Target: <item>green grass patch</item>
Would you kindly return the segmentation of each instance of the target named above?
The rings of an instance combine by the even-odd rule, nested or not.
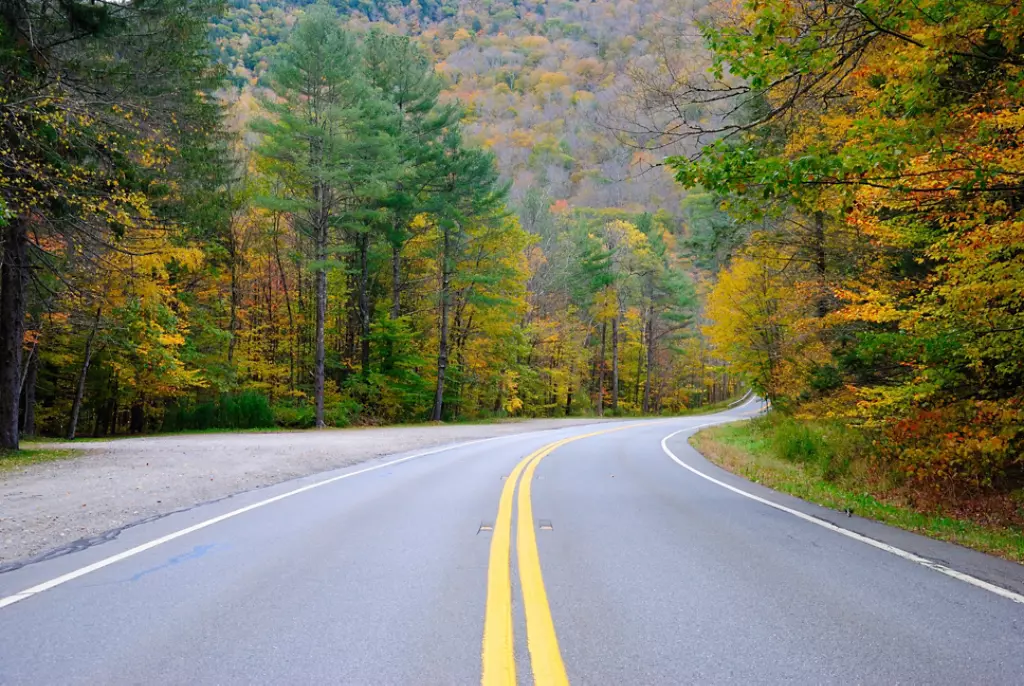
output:
[[[854,429],[834,423],[802,422],[787,418],[765,418],[702,430],[691,438],[692,445],[712,462],[743,477],[777,490],[838,511],[852,510],[857,515],[931,537],[1024,563],[1024,532],[1019,527],[999,525],[944,515],[940,512],[918,510],[893,498],[891,487],[868,475],[866,455],[870,441]]]
[[[74,457],[78,454],[76,450],[38,449],[29,448],[16,451],[0,451],[0,472],[14,471],[27,466]]]

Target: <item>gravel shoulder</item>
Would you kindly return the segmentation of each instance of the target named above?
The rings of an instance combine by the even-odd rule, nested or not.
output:
[[[319,472],[349,466],[372,458],[464,441],[601,422],[592,418],[576,419],[543,419],[491,424],[406,426],[297,432],[187,435],[138,438],[99,442],[40,444],[32,447],[79,450],[80,454],[68,459],[30,465],[18,470],[0,472],[0,573],[44,554],[135,523],[202,503]]]

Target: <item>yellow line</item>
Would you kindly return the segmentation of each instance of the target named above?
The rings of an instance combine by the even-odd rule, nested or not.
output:
[[[513,627],[511,597],[510,556],[512,504],[515,484],[529,457],[516,465],[502,489],[490,547],[487,594],[482,653],[482,686],[516,686],[513,638]]]
[[[527,640],[535,684],[546,686],[568,686],[569,681],[561,654],[543,580],[535,532],[531,496],[533,475],[540,460],[561,444],[557,444],[549,450],[537,454],[526,467],[518,492],[518,523],[517,534],[518,568],[523,597],[527,631]]]
[[[535,684],[568,686],[568,679],[560,651],[543,580],[534,528],[532,504],[532,477],[540,460],[558,448],[572,441],[639,426],[632,424],[563,439],[545,446],[523,458],[511,472],[502,490],[490,550],[487,594],[482,652],[482,686],[514,686],[516,682],[511,597],[511,573],[510,568],[512,504],[516,485],[522,475],[518,497],[517,542],[519,573],[523,594],[528,646]]]

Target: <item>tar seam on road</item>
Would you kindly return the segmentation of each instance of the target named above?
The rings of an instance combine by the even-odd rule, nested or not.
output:
[[[661,446],[666,455],[681,466],[700,477],[740,495],[852,539],[879,549],[995,594],[1014,602],[1024,604],[1024,596],[915,554],[844,528],[819,518],[771,501],[748,492],[719,480],[704,473],[684,462],[667,447],[668,440],[685,431],[695,431],[712,424],[705,424],[697,427],[679,430],[662,439]]]
[[[174,532],[109,557],[6,597],[0,597],[0,609],[56,587],[73,580],[181,537],[245,513],[305,492],[342,480],[426,456],[503,438],[499,436],[456,444],[418,453],[319,481],[249,505]]]

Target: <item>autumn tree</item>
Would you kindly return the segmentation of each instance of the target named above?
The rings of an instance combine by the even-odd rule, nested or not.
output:
[[[1020,471],[1012,456],[1024,437],[1011,428],[1019,419],[1021,368],[1011,350],[1023,344],[1015,267],[1020,250],[1021,188],[1020,94],[1024,77],[1024,18],[1014,3],[970,0],[922,2],[790,3],[781,1],[738,3],[701,27],[710,69],[685,74],[675,85],[676,118],[662,133],[669,136],[699,138],[704,145],[669,160],[682,184],[716,194],[742,216],[766,222],[761,237],[802,275],[788,287],[814,306],[807,319],[832,354],[804,370],[800,399],[811,408],[818,401],[856,421],[873,424],[898,418],[914,431],[892,436],[892,456],[921,478],[977,487]],[[960,433],[945,430],[975,413]],[[983,438],[1000,435],[991,450]],[[954,443],[940,450],[930,448],[948,439]]]
[[[151,3],[101,4],[72,1],[54,5],[26,0],[13,0],[0,6],[0,119],[0,183],[4,252],[0,290],[0,447],[16,449],[27,289],[38,270],[62,262],[47,256],[58,244],[76,250],[86,245],[104,245],[139,226],[152,223],[167,206],[180,199],[164,181],[183,170],[173,154],[179,141],[190,136],[201,145],[204,132],[216,130],[215,111],[201,93],[214,83],[206,52],[206,20],[219,11],[219,3],[166,0]]]

